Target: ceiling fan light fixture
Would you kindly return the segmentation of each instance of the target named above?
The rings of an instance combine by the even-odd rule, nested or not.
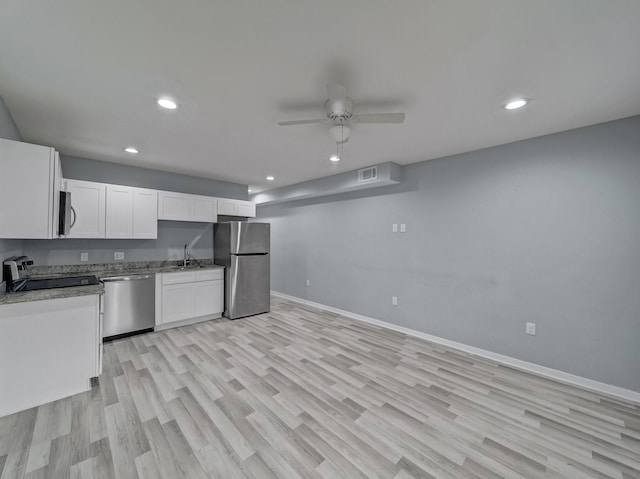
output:
[[[526,98],[514,98],[506,103],[504,106],[504,109],[509,110],[513,110],[522,108],[530,102],[530,99]]]
[[[347,126],[343,125],[335,125],[329,129],[329,133],[332,139],[337,143],[342,143],[346,142],[349,138],[351,129]]]

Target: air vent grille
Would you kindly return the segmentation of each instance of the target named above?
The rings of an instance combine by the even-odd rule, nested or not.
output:
[[[358,183],[373,181],[377,179],[377,166],[372,166],[374,167],[370,167],[358,170]]]

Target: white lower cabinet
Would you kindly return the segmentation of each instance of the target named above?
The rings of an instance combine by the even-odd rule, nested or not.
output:
[[[157,307],[161,310],[156,312],[156,326],[164,327],[169,324],[202,318],[203,320],[221,316],[224,306],[224,272],[222,268],[191,271],[185,271],[173,273],[164,273],[157,275],[156,286]]]
[[[183,320],[195,317],[195,289],[192,283],[183,283],[181,284],[171,284],[162,286],[162,322],[165,323]]]
[[[218,280],[203,281],[194,283],[195,309],[195,316],[197,317],[215,313],[221,313],[223,310],[223,305],[221,300],[223,297],[224,283],[222,279]]]
[[[99,303],[100,294],[83,296],[0,305],[0,385],[0,417],[89,390],[91,378],[99,375],[101,363],[101,339]]]

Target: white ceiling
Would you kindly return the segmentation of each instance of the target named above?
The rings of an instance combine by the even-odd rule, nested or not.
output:
[[[56,147],[64,154],[243,183],[259,191],[387,161],[405,164],[640,114],[640,0],[255,0],[233,1],[119,0],[3,0],[0,4],[0,92],[24,140]],[[359,113],[406,111],[403,125],[355,124],[341,162],[335,166],[326,159],[335,149],[324,125],[277,126],[278,121],[323,117],[326,83],[344,84]],[[521,94],[534,100],[525,110],[506,112],[500,108],[506,99]],[[175,112],[161,111],[154,102],[158,95],[174,96],[181,105]],[[136,145],[142,152],[134,158],[121,150],[126,145]],[[269,173],[276,177],[275,183],[264,180]]]

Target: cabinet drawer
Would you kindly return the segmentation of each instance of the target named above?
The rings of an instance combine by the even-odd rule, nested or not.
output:
[[[196,271],[196,281],[203,281],[219,279],[223,279],[224,275],[224,269],[211,269],[213,270]]]
[[[186,271],[188,272],[164,273],[162,275],[162,284],[173,284],[193,282],[196,281],[196,273],[193,271]]]

